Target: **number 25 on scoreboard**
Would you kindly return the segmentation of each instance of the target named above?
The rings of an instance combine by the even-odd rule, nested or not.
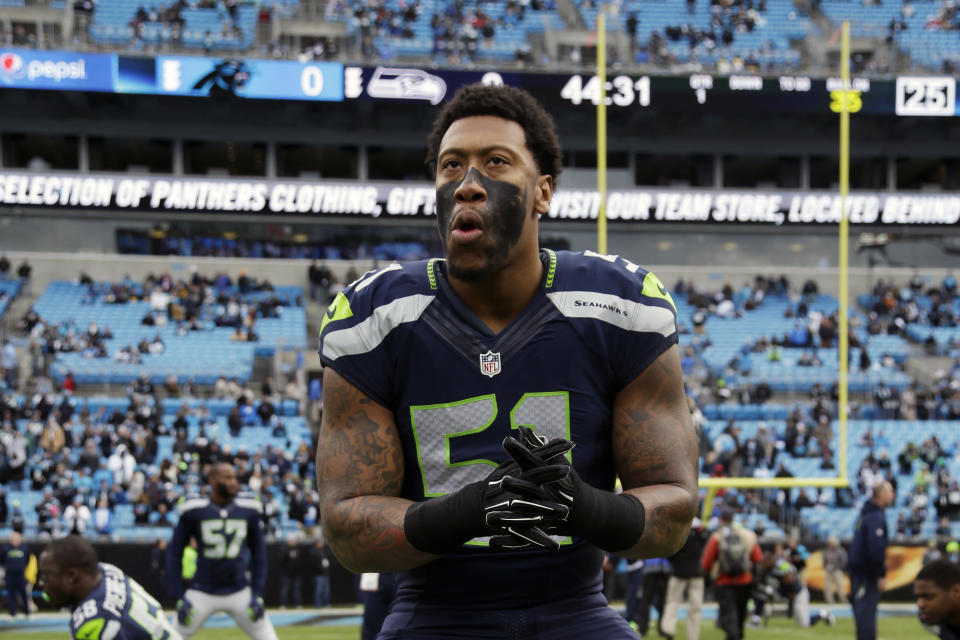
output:
[[[903,116],[953,116],[955,112],[956,79],[952,77],[898,77],[896,81],[896,114]]]

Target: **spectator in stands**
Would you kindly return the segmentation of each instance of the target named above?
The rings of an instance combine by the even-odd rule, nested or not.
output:
[[[114,482],[121,485],[126,485],[130,483],[136,466],[136,460],[130,452],[125,444],[120,444],[115,451],[108,459],[107,467],[114,475]]]
[[[17,274],[25,286],[29,281],[31,276],[32,268],[27,259],[24,259],[17,269]]]
[[[6,385],[9,390],[16,390],[18,386],[17,384],[19,375],[17,354],[14,345],[8,340],[4,340],[0,354],[0,367],[3,371],[3,379]]]
[[[9,259],[7,257],[5,252],[0,253],[0,280],[7,279],[11,266]]]
[[[25,466],[27,459],[27,443],[23,433],[14,425],[4,432],[2,442],[6,458],[0,471],[0,484],[8,486],[21,482],[25,477]]]
[[[110,536],[113,532],[113,513],[106,498],[102,497],[97,500],[96,507],[93,514],[93,522],[96,533],[101,536]]]
[[[168,527],[173,527],[175,524],[173,514],[166,502],[159,502],[157,505],[155,510],[150,514],[148,519],[149,523],[155,526]]]
[[[311,300],[324,304],[328,303],[329,287],[332,279],[332,275],[327,267],[318,261],[314,260],[308,268],[309,294]]]
[[[75,534],[83,536],[91,524],[92,516],[90,509],[83,501],[80,495],[75,495],[72,501],[63,512],[64,531],[69,534]]]
[[[256,412],[260,419],[262,426],[268,426],[271,424],[271,420],[276,416],[276,408],[266,395],[257,408]]]
[[[48,420],[44,428],[40,438],[39,444],[42,449],[49,453],[56,454],[60,453],[66,445],[66,435],[63,428],[57,421],[56,416],[52,415]]]

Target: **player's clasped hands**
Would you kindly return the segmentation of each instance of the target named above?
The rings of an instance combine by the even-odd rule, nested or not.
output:
[[[528,427],[519,427],[517,437],[507,436],[502,445],[511,458],[503,463],[488,477],[483,506],[487,525],[499,532],[490,537],[490,546],[497,550],[522,549],[534,547],[556,550],[561,546],[550,534],[561,533],[570,517],[573,504],[573,470],[565,456],[575,444],[562,438],[548,441],[539,437]]]

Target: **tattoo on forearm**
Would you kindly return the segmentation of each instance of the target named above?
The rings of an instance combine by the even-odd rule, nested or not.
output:
[[[614,419],[613,442],[619,474],[625,488],[642,501],[647,509],[644,533],[632,551],[632,555],[648,556],[669,555],[683,542],[697,503],[697,444],[682,388],[679,360],[675,353],[665,352],[634,382],[642,390],[616,408]]]
[[[322,526],[331,548],[343,564],[353,570],[387,571],[406,568],[427,561],[431,557],[412,549],[403,534],[403,519],[409,502],[400,498],[404,472],[401,446],[394,424],[383,416],[385,410],[337,375],[328,375],[324,382],[324,414],[317,446],[316,464]]]

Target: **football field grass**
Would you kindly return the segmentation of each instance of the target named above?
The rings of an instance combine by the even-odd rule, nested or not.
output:
[[[783,618],[772,618],[766,628],[747,630],[745,638],[761,640],[788,640],[802,638],[816,638],[821,640],[848,639],[855,637],[852,618],[840,618],[832,628],[821,624],[811,628],[800,629],[790,620]],[[277,628],[279,640],[360,640],[359,626],[324,626],[289,626]],[[878,619],[878,640],[899,640],[910,638],[921,640],[936,638],[923,629],[914,616],[884,616]],[[28,640],[63,640],[69,637],[66,626],[62,632],[46,632],[0,631],[0,636]],[[242,640],[247,637],[239,630],[222,628],[201,630],[193,640]],[[700,636],[701,640],[723,640],[723,635],[710,620],[703,623]],[[682,621],[675,636],[677,640],[686,639]],[[650,633],[649,638],[658,638],[657,633]]]

